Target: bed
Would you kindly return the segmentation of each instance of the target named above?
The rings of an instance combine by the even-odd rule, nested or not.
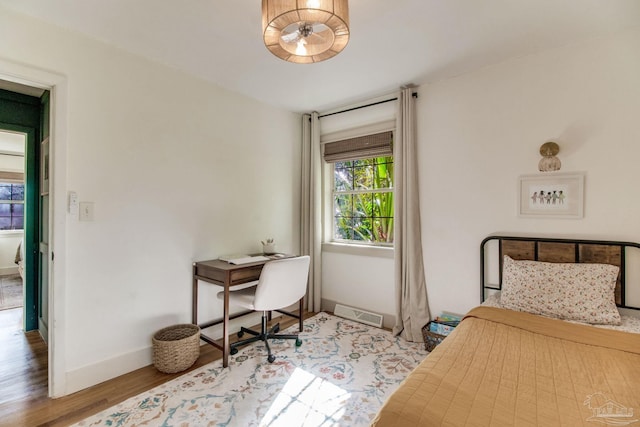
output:
[[[639,304],[630,303],[639,293],[640,285],[628,277],[640,276],[628,264],[640,256],[640,244],[626,242],[499,236],[490,236],[481,243],[481,305],[468,312],[460,324],[403,382],[389,398],[374,419],[372,426],[579,426],[640,424],[640,321],[633,311]],[[497,284],[490,284],[491,270],[495,272]]]
[[[15,261],[15,265],[16,263],[18,267],[18,271],[22,279],[24,279],[24,249],[23,240],[25,239],[21,239],[18,246],[16,250]]]

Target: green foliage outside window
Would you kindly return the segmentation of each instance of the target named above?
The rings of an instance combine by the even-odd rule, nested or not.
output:
[[[334,239],[380,244],[393,244],[394,211],[393,188],[393,157],[380,157],[374,158],[334,163]]]

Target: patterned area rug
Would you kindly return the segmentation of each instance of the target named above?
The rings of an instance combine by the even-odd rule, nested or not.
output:
[[[9,276],[4,276],[0,278],[0,310],[11,309],[11,308],[20,307],[23,305],[23,284],[20,275],[13,275]]]
[[[80,422],[75,426],[287,426],[368,426],[382,404],[412,369],[422,361],[427,354],[423,343],[410,343],[393,336],[390,332],[322,313],[304,321],[303,345],[297,348],[292,340],[274,340],[271,346],[277,359],[270,365],[266,360],[266,350],[261,343],[249,344],[229,359],[229,367],[223,370],[221,360],[213,362]],[[298,328],[295,324],[286,331],[295,333]]]

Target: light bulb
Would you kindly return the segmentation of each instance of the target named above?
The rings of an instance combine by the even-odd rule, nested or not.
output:
[[[300,38],[300,39],[297,44],[296,53],[296,55],[302,56],[306,56],[307,54],[307,50],[305,44],[306,44],[306,40],[304,38]]]

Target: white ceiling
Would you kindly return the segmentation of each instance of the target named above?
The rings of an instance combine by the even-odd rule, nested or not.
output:
[[[264,47],[261,37],[261,1],[254,0],[0,0],[0,5],[85,34],[132,52],[171,66],[272,105],[298,112],[316,110],[321,111],[391,92],[407,83],[422,84],[457,75],[511,58],[640,26],[640,0],[350,0],[351,39],[343,52],[330,60],[316,64],[292,64],[276,58]]]

